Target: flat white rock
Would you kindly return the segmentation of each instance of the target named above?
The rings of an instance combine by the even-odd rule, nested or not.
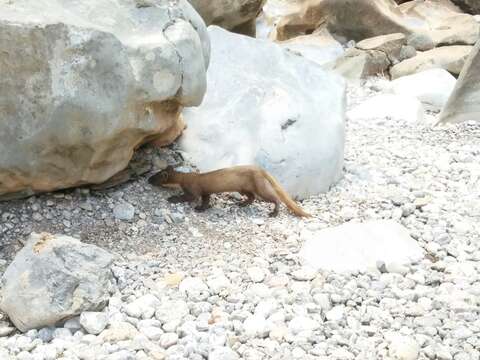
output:
[[[412,238],[404,227],[392,220],[381,220],[362,223],[349,223],[315,232],[305,232],[302,236],[305,242],[300,252],[301,258],[309,265],[316,268],[340,272],[351,271],[363,271],[376,268],[377,261],[381,261],[387,264],[393,263],[406,264],[420,260],[423,256],[423,251],[416,241]]]
[[[424,109],[421,102],[413,96],[398,95],[390,94],[382,94],[371,98],[353,108],[347,112],[347,117],[350,119],[360,120],[379,119],[387,119],[402,120],[411,123],[421,122],[424,118]]]
[[[420,72],[415,74],[402,77],[392,81],[392,89],[395,94],[405,96],[413,96],[423,103],[424,106],[435,110],[439,110],[443,108],[452,92],[456,83],[456,78],[444,69],[437,68]]]

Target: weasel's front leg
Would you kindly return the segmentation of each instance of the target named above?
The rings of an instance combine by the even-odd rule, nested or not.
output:
[[[202,201],[200,205],[196,207],[195,208],[196,211],[203,211],[211,207],[210,206],[209,202],[210,200],[210,195],[208,194],[201,196]]]
[[[191,194],[187,192],[182,193],[184,194],[179,195],[175,195],[168,198],[167,199],[170,203],[174,203],[191,202],[195,200],[195,197]]]

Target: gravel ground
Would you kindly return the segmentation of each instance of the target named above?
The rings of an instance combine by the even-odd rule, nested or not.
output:
[[[109,250],[118,256],[114,271],[120,287],[103,314],[91,314],[89,319],[75,319],[60,328],[35,330],[23,335],[13,333],[7,322],[0,322],[0,358],[31,359],[286,359],[480,359],[480,124],[462,124],[435,130],[425,124],[409,124],[389,119],[347,122],[345,176],[329,193],[303,200],[302,206],[315,217],[307,220],[295,218],[284,207],[277,218],[269,218],[270,205],[258,202],[247,208],[238,207],[239,197],[225,195],[215,197],[213,209],[198,214],[188,204],[172,205],[165,200],[173,191],[153,189],[146,181],[145,175],[110,190],[96,191],[85,188],[35,196],[29,199],[0,203],[0,244],[4,267],[22,246],[22,241],[31,231],[69,234]],[[426,251],[425,260],[390,273],[378,271],[343,274],[313,271],[301,265],[296,254],[301,248],[301,231],[320,229],[345,223],[373,219],[393,219],[403,224]],[[371,80],[361,87],[350,85],[348,97],[350,108],[383,90],[383,80]],[[160,151],[145,147],[136,156],[153,164],[178,163],[180,157],[174,148]],[[110,327],[96,335],[108,322]]]

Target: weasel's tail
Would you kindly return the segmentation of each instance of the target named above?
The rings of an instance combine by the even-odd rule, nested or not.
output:
[[[277,180],[265,170],[262,170],[263,174],[268,181],[271,185],[280,199],[296,216],[303,217],[312,217],[312,215],[306,212],[299,206],[296,203],[287,193],[281,186]]]

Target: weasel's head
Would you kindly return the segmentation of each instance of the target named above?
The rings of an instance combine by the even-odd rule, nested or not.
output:
[[[173,176],[175,172],[173,166],[168,166],[165,169],[151,176],[148,180],[148,181],[151,185],[158,186],[164,186],[173,185]]]

